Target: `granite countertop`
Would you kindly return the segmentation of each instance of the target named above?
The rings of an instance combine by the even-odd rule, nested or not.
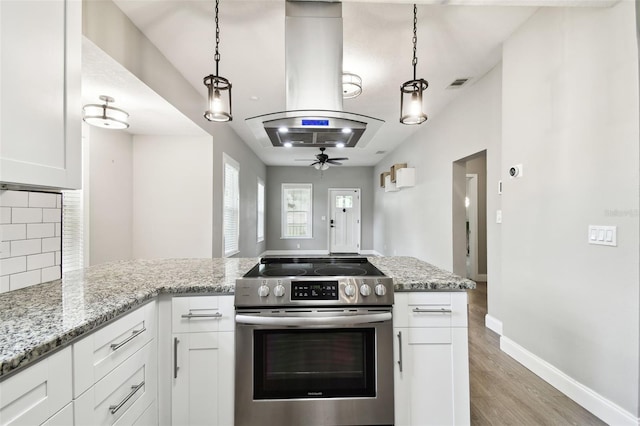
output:
[[[65,274],[63,279],[7,293],[0,294],[0,380],[15,369],[26,366],[49,352],[65,345],[120,315],[145,303],[162,293],[173,294],[187,293],[192,294],[204,293],[233,294],[236,279],[241,277],[258,262],[260,258],[216,258],[212,259],[172,259],[120,261],[95,266]],[[475,283],[452,274],[427,263],[411,257],[372,257],[368,259],[385,274],[394,278],[395,291],[421,291],[446,290],[451,291],[475,288]]]

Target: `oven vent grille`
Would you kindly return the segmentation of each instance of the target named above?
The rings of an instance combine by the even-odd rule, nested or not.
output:
[[[446,88],[451,89],[456,89],[461,87],[467,83],[470,79],[471,78],[460,78],[455,80]]]

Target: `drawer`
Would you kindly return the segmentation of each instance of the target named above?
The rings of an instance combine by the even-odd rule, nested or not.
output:
[[[466,292],[420,292],[395,294],[394,314],[394,327],[467,327],[467,296]]]
[[[133,425],[137,426],[141,426],[158,425],[158,415],[157,402],[155,401],[142,413],[143,414],[134,421]]]
[[[225,295],[223,296],[195,296],[181,297],[177,296],[172,298],[172,333],[198,332],[227,331],[234,331],[234,295]]]
[[[77,397],[88,389],[155,337],[156,333],[156,302],[151,302],[120,318],[82,339],[73,345],[74,397]]]
[[[4,381],[0,382],[0,425],[39,425],[46,421],[65,406],[72,401],[72,382],[71,378],[72,366],[72,357],[71,346],[62,350],[47,357]]]
[[[73,402],[68,403],[63,409],[58,412],[44,423],[40,426],[66,426],[73,425]]]
[[[74,415],[76,425],[133,425],[145,412],[148,407],[155,401],[157,392],[157,370],[156,363],[157,353],[154,339],[104,377],[86,392],[75,400]]]
[[[451,328],[434,328],[412,328],[408,330],[408,344],[411,345],[436,344],[452,344]]]

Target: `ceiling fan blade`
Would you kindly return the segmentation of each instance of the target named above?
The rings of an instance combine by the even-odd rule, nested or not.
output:
[[[347,157],[341,157],[339,158],[331,158],[330,160],[340,161],[349,160],[349,158]]]
[[[332,159],[328,160],[327,159],[327,163],[334,165],[341,165],[343,164],[339,162]]]
[[[313,163],[309,165],[312,166],[313,166],[317,164],[321,164],[321,162],[319,161],[315,161],[317,162],[313,162]]]

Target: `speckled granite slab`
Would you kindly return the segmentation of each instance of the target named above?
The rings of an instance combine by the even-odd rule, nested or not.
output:
[[[241,277],[258,262],[258,258],[218,258],[214,259],[173,259],[121,261],[96,266],[66,274],[63,279],[7,293],[0,294],[0,380],[9,373],[40,358],[45,354],[62,346],[102,325],[112,319],[155,298],[158,294],[203,293],[231,294],[234,290],[236,279]],[[393,277],[396,291],[461,290],[475,287],[475,283],[411,257],[371,257],[370,261],[384,273]]]
[[[476,285],[473,281],[466,279],[427,263],[413,257],[369,257],[368,260],[384,273],[394,279],[394,291],[411,291],[458,290],[475,289]]]

